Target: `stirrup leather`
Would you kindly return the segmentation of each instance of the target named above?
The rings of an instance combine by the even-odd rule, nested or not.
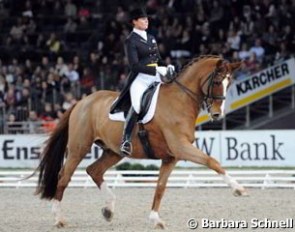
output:
[[[130,156],[132,153],[133,149],[131,141],[127,140],[125,140],[121,145],[120,149],[122,157],[123,156]]]

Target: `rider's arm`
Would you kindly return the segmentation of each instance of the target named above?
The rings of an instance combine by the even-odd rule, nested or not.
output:
[[[128,39],[125,42],[125,53],[127,57],[130,68],[132,72],[137,73],[143,73],[151,75],[156,75],[156,68],[152,66],[148,66],[141,64],[140,64],[138,56],[137,49],[134,43]]]

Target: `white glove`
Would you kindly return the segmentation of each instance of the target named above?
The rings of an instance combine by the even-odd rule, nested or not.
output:
[[[170,63],[167,67],[167,69],[172,69],[173,72],[175,72],[175,66],[171,64]]]
[[[156,71],[162,76],[166,76],[167,72],[167,67],[163,66],[158,66],[157,68],[156,66]]]

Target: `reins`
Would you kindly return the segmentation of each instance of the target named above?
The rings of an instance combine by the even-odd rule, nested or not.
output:
[[[207,78],[202,85],[201,88],[208,82],[207,91],[207,92],[204,96],[202,103],[204,102],[206,105],[208,110],[210,108],[212,104],[210,104],[209,105],[208,100],[224,100],[225,98],[224,96],[216,95],[213,94],[213,89],[214,85],[220,85],[221,83],[222,82],[214,81],[214,79],[218,73],[219,72],[215,69],[214,71],[209,74]],[[201,95],[194,92],[187,87],[181,83],[176,79],[174,79],[174,81],[180,88],[183,91],[191,97],[195,102],[200,103],[199,100],[199,98]]]

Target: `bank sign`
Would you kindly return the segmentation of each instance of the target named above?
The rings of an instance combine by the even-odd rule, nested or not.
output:
[[[286,167],[290,166],[295,167],[295,130],[258,130],[254,131],[210,131],[196,132],[196,139],[193,145],[200,149],[209,155],[215,158],[224,166],[230,166],[241,167],[254,166],[258,167],[267,166]],[[0,135],[0,167],[7,167],[33,168],[38,167],[39,159],[46,136],[32,135]],[[90,153],[86,155],[79,167],[86,167],[100,157],[101,153],[101,149],[94,144]],[[125,159],[121,162],[129,161],[132,162],[139,162],[143,164],[153,164],[160,165],[161,161],[147,160],[140,160]],[[180,161],[177,166],[194,167],[197,165],[190,162]]]
[[[258,131],[237,131],[203,132],[197,133],[196,146],[208,154],[216,158],[224,166],[236,166],[240,167],[247,166],[279,166],[277,167],[286,166],[295,166],[295,156],[294,152],[295,148],[295,130],[260,130]]]

